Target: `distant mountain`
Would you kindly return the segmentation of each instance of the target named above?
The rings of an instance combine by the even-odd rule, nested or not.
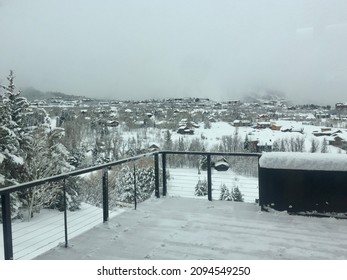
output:
[[[275,101],[277,102],[288,103],[288,100],[286,100],[285,95],[283,92],[272,90],[261,90],[263,91],[251,92],[249,93],[244,96],[243,99],[244,102],[252,102],[261,103]]]
[[[85,98],[81,96],[70,95],[59,92],[43,92],[34,88],[29,87],[31,88],[26,88],[21,91],[21,95],[25,97],[30,101],[35,100],[41,100],[48,99],[61,98],[66,100],[71,99]]]

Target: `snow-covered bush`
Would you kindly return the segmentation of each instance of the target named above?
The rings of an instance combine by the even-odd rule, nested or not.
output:
[[[135,179],[136,181],[136,199],[138,203],[149,198],[153,193],[155,186],[155,175],[153,166],[146,163],[136,165],[134,173],[134,167],[130,164],[115,167],[109,172],[108,179],[108,187],[109,207],[114,207],[118,202],[133,203],[135,199]],[[84,177],[81,183],[81,196],[83,201],[98,207],[102,207],[102,174],[100,170]]]
[[[222,184],[220,188],[220,195],[219,200],[224,200],[229,201],[233,200],[233,199],[229,190],[226,186],[225,184]]]
[[[198,196],[206,196],[207,194],[207,182],[205,178],[203,181],[199,179],[197,184],[195,188],[195,195]]]
[[[153,166],[135,166],[135,173],[133,168],[126,164],[120,171],[118,175],[117,188],[118,197],[121,202],[133,203],[135,199],[135,179],[136,181],[136,198],[137,202],[143,201],[149,198],[152,194],[154,190],[155,186],[155,177],[154,170]]]
[[[235,201],[244,202],[243,194],[241,192],[237,186],[235,187],[233,187],[231,193],[232,200]]]

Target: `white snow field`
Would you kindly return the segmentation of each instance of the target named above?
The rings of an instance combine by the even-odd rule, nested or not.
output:
[[[257,198],[258,200],[258,178],[254,177],[247,177],[235,174],[231,169],[227,171],[220,171],[212,170],[212,197],[214,200],[218,200],[220,195],[220,188],[221,184],[224,184],[230,189],[237,186],[243,195],[244,201],[247,202],[254,203]],[[190,198],[198,198],[207,200],[207,196],[195,196],[194,191],[199,180],[207,180],[207,171],[202,171],[198,175],[197,169],[187,168],[171,168],[167,170],[171,177],[168,181],[168,195]]]

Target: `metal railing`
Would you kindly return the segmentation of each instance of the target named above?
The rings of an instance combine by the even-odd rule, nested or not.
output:
[[[212,201],[212,185],[211,156],[231,156],[254,157],[259,158],[261,154],[255,153],[225,153],[203,152],[167,151],[159,151],[140,155],[124,159],[87,168],[77,170],[67,173],[20,184],[2,188],[0,187],[2,219],[4,250],[4,260],[14,260],[13,247],[11,209],[11,193],[31,188],[48,183],[62,181],[63,183],[63,197],[64,203],[63,207],[64,217],[64,246],[68,248],[68,223],[67,212],[66,189],[67,179],[76,176],[81,175],[95,171],[102,170],[102,217],[103,222],[108,221],[109,217],[108,177],[108,169],[115,166],[131,162],[135,162],[145,157],[154,157],[154,166],[155,186],[154,191],[156,199],[160,197],[160,183],[162,183],[162,195],[166,196],[168,191],[167,176],[167,155],[174,155],[199,156],[206,156],[207,186],[207,197],[209,201]],[[134,180],[134,190],[136,193],[136,180]],[[161,166],[160,168],[159,155],[161,155]],[[135,194],[135,210],[137,203]]]
[[[202,156],[206,157],[206,161],[207,183],[207,197],[209,201],[213,201],[212,192],[212,156],[229,157],[227,156],[240,157],[248,157],[257,159],[257,164],[256,168],[258,171],[259,167],[258,161],[261,155],[260,153],[241,153],[233,152],[235,153],[213,152],[207,152],[193,151],[189,152],[183,151],[162,151],[160,152],[162,159],[162,168],[163,188],[162,192],[165,197],[168,189],[167,180],[167,155],[177,155],[198,156]]]

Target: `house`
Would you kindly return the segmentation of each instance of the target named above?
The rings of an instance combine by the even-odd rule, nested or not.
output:
[[[182,119],[179,123],[179,127],[177,131],[177,133],[182,134],[186,134],[190,135],[194,134],[194,127],[196,128],[200,126],[195,123],[196,122],[189,121],[186,119]]]
[[[272,124],[271,122],[271,127],[270,125],[271,130],[280,131],[282,127],[283,126],[277,125],[277,124],[273,122]]]
[[[232,125],[235,127],[240,127],[244,126],[248,127],[246,126],[251,126],[251,121],[247,120],[234,120]]]
[[[148,152],[155,152],[160,150],[159,146],[155,144],[152,144],[152,145],[148,147]]]
[[[182,134],[186,134],[190,135],[194,134],[194,130],[190,128],[186,125],[182,126],[180,126],[177,131],[177,133]]]
[[[334,132],[331,136],[327,138],[328,142],[328,144],[342,149],[347,150],[347,132],[345,131],[337,130],[339,131]]]
[[[251,124],[252,124],[250,120],[241,120],[242,127],[243,126],[248,126],[246,127],[251,126]]]
[[[281,130],[280,128],[281,132],[297,132],[302,134],[304,130],[304,128],[302,127],[296,127],[290,126],[292,127],[282,127]]]
[[[103,101],[99,102],[98,106],[99,105],[101,107],[107,107],[111,104],[108,103],[110,102]]]
[[[248,140],[246,146],[245,144],[245,149],[246,149],[251,152],[257,152],[255,153],[266,152],[271,152],[273,148],[272,149],[273,143],[271,142],[273,142],[271,138],[263,139],[262,140],[258,139],[259,138],[253,139],[252,138]]]
[[[262,122],[257,122],[256,128],[261,129],[270,128],[271,126],[271,122],[267,121],[260,121]]]
[[[258,121],[261,122],[267,122],[271,119],[270,118],[268,114],[259,114],[257,118]]]
[[[243,125],[241,125],[241,120],[234,120],[233,123],[234,128],[235,127],[239,127]]]
[[[338,110],[340,110],[347,109],[347,103],[336,103],[335,105],[335,109]]]
[[[110,120],[106,121],[106,126],[113,127],[117,127],[119,124],[119,122],[115,120]]]

